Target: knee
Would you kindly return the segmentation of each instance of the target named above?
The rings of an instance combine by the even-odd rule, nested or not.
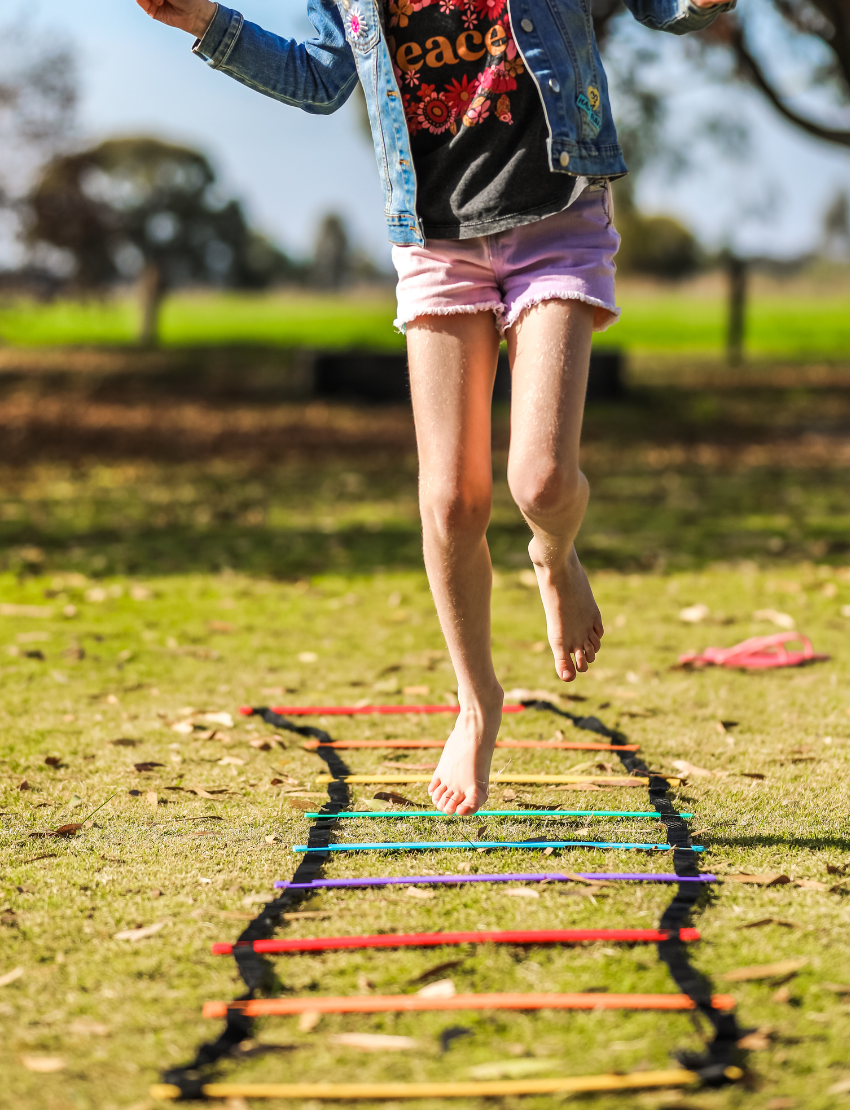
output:
[[[444,487],[422,491],[420,503],[424,527],[444,541],[462,539],[478,541],[485,533],[491,516],[491,494],[489,490],[459,487]]]
[[[584,475],[577,467],[566,468],[552,461],[538,460],[534,464],[509,469],[508,480],[512,496],[522,513],[531,520],[574,513],[583,513],[589,496],[589,485]]]

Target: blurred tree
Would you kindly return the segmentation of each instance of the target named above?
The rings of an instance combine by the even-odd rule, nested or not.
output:
[[[73,139],[77,102],[77,71],[70,49],[50,41],[48,36],[18,21],[0,29],[0,210],[6,223],[7,245],[11,248],[25,208],[25,197],[38,166]]]
[[[349,241],[343,220],[338,214],[328,214],[323,219],[319,227],[315,244],[312,274],[312,281],[319,289],[336,290],[342,287],[351,277],[351,262]]]
[[[720,17],[705,31],[688,39],[699,44],[699,52],[705,61],[710,53],[726,54],[733,76],[757,88],[784,118],[812,136],[841,146],[850,147],[850,127],[837,121],[850,113],[850,0],[758,0]],[[622,0],[592,0],[594,28],[604,52],[616,19],[628,19]],[[800,94],[812,94],[803,102]]]
[[[159,311],[167,289],[195,282],[254,288],[298,276],[298,270],[283,254],[248,228],[240,206],[235,200],[226,201],[217,192],[213,170],[205,157],[197,151],[146,137],[109,140],[89,150],[55,158],[46,166],[29,198],[32,216],[28,232],[30,241],[48,243],[70,254],[74,263],[73,281],[81,289],[99,289],[123,278],[139,277],[142,300],[141,344],[156,343]]]
[[[846,262],[850,260],[850,192],[839,192],[834,198],[824,215],[823,226],[823,252],[826,257],[838,261]]]
[[[643,274],[671,280],[683,278],[697,271],[704,262],[703,253],[694,235],[683,225],[671,217],[643,215],[630,201],[628,192],[624,191],[617,198],[616,225],[622,240],[616,259],[618,272],[629,274]]]

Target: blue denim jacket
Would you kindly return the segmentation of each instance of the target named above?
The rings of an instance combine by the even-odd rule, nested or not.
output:
[[[284,39],[244,20],[241,14],[220,5],[206,33],[192,49],[208,63],[251,88],[284,103],[318,115],[334,112],[347,100],[359,78],[363,87],[385,199],[385,213],[391,242],[402,245],[425,242],[416,208],[416,182],[405,115],[384,31],[382,0],[308,0],[308,15],[318,34],[305,42]],[[610,111],[607,81],[594,37],[589,0],[508,0],[508,16],[519,51],[540,92],[549,129],[548,156],[551,171],[594,177],[617,177],[627,172]],[[689,0],[625,0],[636,19],[649,28],[680,34],[708,26],[720,12],[734,8],[735,0],[703,10]]]

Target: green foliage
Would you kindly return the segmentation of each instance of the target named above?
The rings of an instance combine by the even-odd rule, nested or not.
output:
[[[618,212],[617,228],[621,236],[621,244],[617,257],[617,268],[624,274],[644,274],[656,277],[674,280],[693,274],[702,264],[702,254],[697,240],[685,226],[671,217],[643,215],[634,208],[625,212]]]

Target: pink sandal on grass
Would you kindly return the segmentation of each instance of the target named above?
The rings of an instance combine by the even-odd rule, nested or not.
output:
[[[814,653],[811,642],[800,633],[789,631],[766,636],[750,638],[730,648],[707,648],[701,653],[682,654],[677,662],[680,667],[699,667],[714,665],[751,670],[759,670],[803,665],[830,659],[828,655]],[[793,641],[800,641],[803,651],[788,651],[784,645]]]

